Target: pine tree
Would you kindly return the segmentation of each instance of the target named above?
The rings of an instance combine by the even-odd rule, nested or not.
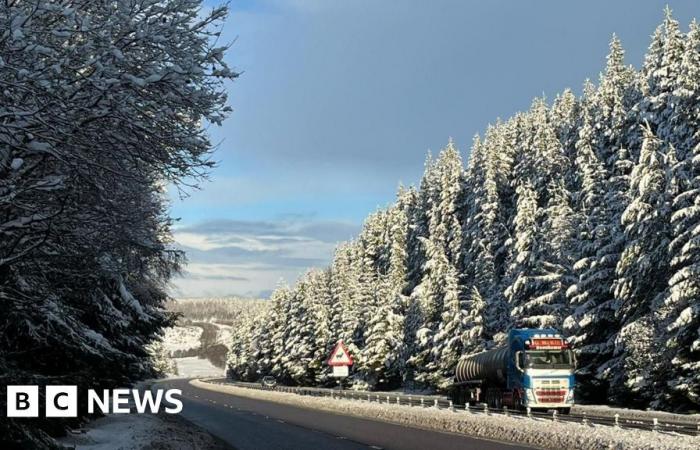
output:
[[[408,362],[414,375],[415,381],[429,387],[432,380],[432,371],[435,366],[433,359],[433,349],[435,345],[434,336],[440,324],[444,298],[443,282],[450,263],[444,253],[442,245],[433,243],[428,238],[422,238],[422,242],[426,249],[427,260],[423,268],[423,277],[421,282],[414,290],[413,294],[420,310],[420,316],[422,320],[421,326],[416,332],[416,341],[413,346],[415,350]]]
[[[700,25],[694,19],[685,40],[684,51],[678,72],[673,83],[673,90],[669,100],[673,106],[673,110],[663,127],[668,137],[665,142],[675,148],[680,162],[690,161],[695,148],[700,141],[698,134],[700,127],[700,102],[698,98],[700,91]],[[686,163],[681,167],[686,174],[690,171],[689,165]],[[680,176],[686,179],[692,179],[692,174],[685,175],[681,172]]]
[[[554,127],[556,135],[564,157],[563,160],[566,171],[559,174],[561,180],[565,181],[565,188],[570,191],[576,189],[576,178],[574,161],[576,156],[576,144],[582,115],[580,110],[581,106],[575,95],[570,89],[566,89],[561,95],[557,96],[553,103],[550,114],[550,119]]]
[[[407,322],[411,323],[417,319],[409,316],[412,312],[409,296],[405,295],[408,290],[408,242],[410,230],[409,218],[416,205],[417,196],[414,189],[405,189],[401,188],[398,193],[396,206],[390,210],[389,230],[390,248],[390,268],[386,278],[390,288],[391,303],[393,308],[392,313],[397,317],[392,323],[401,323],[401,328],[398,332],[400,341],[400,352],[397,360],[399,380],[406,380],[407,363],[415,337],[414,330],[406,326]]]
[[[612,206],[606,201],[609,195],[608,173],[595,151],[596,142],[590,110],[586,107],[577,145],[578,154],[575,162],[579,173],[581,186],[576,207],[580,219],[578,241],[578,258],[573,267],[578,276],[578,282],[566,291],[571,303],[572,314],[563,321],[563,329],[570,335],[578,356],[579,364],[577,375],[583,381],[582,385],[593,389],[584,389],[582,395],[602,400],[606,392],[597,376],[599,367],[612,356],[615,325],[614,306],[610,292],[615,275],[615,266],[619,257],[615,251],[621,241]]]
[[[700,403],[700,311],[696,303],[700,295],[700,215],[700,125],[697,118],[700,107],[700,80],[697,76],[700,72],[700,26],[694,21],[690,27],[683,57],[682,67],[674,94],[678,106],[676,115],[672,117],[674,141],[679,149],[679,161],[673,169],[678,192],[673,200],[671,217],[672,239],[668,247],[671,267],[669,287],[664,300],[662,342],[666,343],[663,355],[663,365],[659,370],[658,378],[667,380],[661,406],[676,407],[683,404],[696,408]]]
[[[431,384],[439,389],[446,389],[453,381],[455,367],[463,352],[463,338],[466,331],[466,315],[465,306],[462,301],[458,284],[458,273],[449,263],[437,270],[444,273],[435,274],[441,278],[442,288],[442,311],[440,324],[433,337],[433,346],[431,352],[432,361],[428,364],[431,374]]]
[[[477,353],[483,350],[490,345],[490,341],[489,336],[485,333],[486,329],[486,315],[487,303],[475,286],[471,291],[469,302],[467,306],[467,315],[465,325],[466,332],[462,336],[464,351],[463,353],[467,355]]]
[[[639,106],[642,121],[648,122],[658,138],[670,145],[675,145],[674,138],[674,122],[673,117],[676,113],[676,106],[674,93],[678,79],[681,73],[684,50],[684,40],[677,21],[672,16],[671,10],[667,6],[663,23],[656,30],[642,70],[642,91],[644,96]]]
[[[464,187],[466,194],[467,211],[463,229],[465,234],[464,245],[463,278],[472,284],[472,288],[485,293],[488,305],[484,313],[488,315],[485,333],[491,336],[507,326],[507,305],[499,287],[505,270],[504,263],[506,255],[507,229],[503,215],[504,206],[501,197],[512,160],[509,154],[506,139],[506,125],[499,124],[488,129],[483,144],[476,136],[472,149]]]
[[[403,354],[403,338],[404,316],[398,311],[399,305],[396,301],[396,294],[388,280],[378,280],[375,285],[375,295],[378,306],[375,310],[369,321],[366,334],[365,346],[362,350],[361,355],[363,363],[362,369],[365,373],[363,377],[370,388],[378,387],[392,389],[400,385],[403,369],[401,358]]]
[[[136,7],[116,2],[39,1],[5,3],[0,10],[0,27],[3,31],[0,56],[0,212],[0,368],[4,384],[67,384],[83,389],[113,389],[156,375],[148,349],[175,320],[163,307],[169,298],[168,282],[181,270],[185,254],[174,248],[165,185],[180,189],[197,185],[212,166],[210,155],[212,145],[203,123],[220,125],[228,112],[224,82],[237,77],[225,64],[226,47],[218,47],[210,38],[226,15],[227,7],[202,9],[199,1],[142,2]],[[0,421],[0,448],[55,448],[43,430],[58,433],[82,419],[38,419],[27,421],[4,418]],[[88,413],[82,403],[77,412],[81,418]],[[0,410],[5,408],[6,397],[0,394]]]
[[[536,195],[533,188],[526,184],[519,187],[518,211],[516,217],[516,240],[515,247],[518,252],[512,265],[513,281],[505,293],[512,306],[511,314],[516,324],[539,328],[559,325],[567,314],[566,290],[573,283],[571,263],[572,240],[575,230],[572,220],[572,211],[569,205],[568,193],[562,183],[550,188],[551,198],[546,208],[542,209],[538,208]]]
[[[339,331],[331,326],[333,318],[333,300],[330,288],[330,270],[317,270],[312,273],[310,298],[311,305],[312,319],[314,330],[313,353],[308,369],[314,380],[314,384],[324,384],[330,382],[330,372],[325,362],[338,338],[334,333]]]
[[[433,167],[434,174],[432,176],[435,184],[428,187],[434,197],[431,203],[431,207],[428,212],[428,230],[431,241],[441,246],[451,264],[456,267],[460,264],[460,253],[462,241],[462,232],[459,214],[459,209],[462,204],[461,191],[461,184],[463,169],[461,157],[452,140],[447,145],[441,152]]]
[[[628,174],[631,170],[631,164],[625,156],[627,151],[631,146],[638,147],[639,140],[630,137],[638,134],[639,119],[632,111],[640,99],[640,94],[636,79],[637,75],[634,69],[626,65],[624,61],[624,52],[621,42],[614,34],[610,42],[605,71],[600,76],[599,87],[596,93],[591,89],[584,99],[589,105],[588,111],[592,118],[594,148],[598,157],[608,172],[612,173],[616,171]],[[624,193],[628,190],[628,185],[617,186],[614,182],[613,187]]]
[[[674,206],[680,206],[672,215],[673,240],[670,245],[672,275],[669,281],[669,289],[665,299],[665,328],[662,341],[667,345],[665,352],[668,363],[661,375],[668,380],[669,393],[666,399],[667,405],[677,406],[679,402],[690,403],[695,406],[700,404],[700,330],[700,309],[697,302],[700,297],[700,168],[697,163],[700,153],[700,143],[695,148],[692,156],[695,161],[695,176],[688,189],[675,197]]]
[[[533,186],[527,182],[523,182],[517,189],[517,210],[514,220],[514,230],[515,238],[513,244],[513,257],[508,270],[508,277],[510,282],[504,293],[512,309],[515,322],[523,316],[523,306],[534,294],[534,286],[530,281],[528,274],[535,270],[537,262],[536,258],[537,242],[538,200]]]
[[[667,156],[661,152],[661,143],[648,126],[644,130],[644,138],[639,161],[633,170],[631,182],[631,202],[622,216],[622,223],[625,228],[626,245],[616,268],[617,278],[614,285],[614,294],[618,306],[617,317],[621,325],[620,332],[616,341],[615,359],[611,362],[609,369],[613,375],[611,386],[615,395],[624,397],[628,392],[638,396],[638,401],[649,401],[651,377],[654,362],[649,360],[657,351],[655,344],[657,319],[653,316],[659,305],[659,296],[666,288],[668,259],[666,249],[670,241],[670,201],[667,190],[668,184]],[[635,333],[650,326],[650,331],[645,333],[646,339],[635,341]]]
[[[312,316],[313,311],[310,296],[312,272],[307,272],[293,290],[289,310],[289,326],[288,335],[284,345],[285,355],[281,358],[285,371],[296,385],[309,385],[314,378],[309,368],[313,361],[315,335],[316,331]]]
[[[287,286],[283,285],[277,288],[271,296],[272,306],[272,313],[276,318],[276,323],[279,325],[273,329],[270,342],[271,348],[271,374],[280,380],[280,382],[287,382],[291,379],[284,362],[290,331],[289,326],[291,322],[290,310],[292,302],[292,292]],[[233,344],[232,349],[237,348]]]

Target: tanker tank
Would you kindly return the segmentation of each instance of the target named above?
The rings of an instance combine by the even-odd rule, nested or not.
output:
[[[496,383],[505,383],[508,364],[508,357],[510,353],[508,347],[501,347],[488,351],[471,355],[459,361],[455,373],[455,382],[458,383],[481,380],[487,380]]]

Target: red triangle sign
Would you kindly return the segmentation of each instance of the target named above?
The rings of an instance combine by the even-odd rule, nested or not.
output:
[[[331,366],[349,366],[353,365],[353,360],[350,354],[341,339],[336,345],[326,363]]]

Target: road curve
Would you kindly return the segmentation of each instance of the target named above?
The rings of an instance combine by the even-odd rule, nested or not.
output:
[[[458,449],[507,450],[529,449],[529,447],[479,439],[462,435],[412,428],[371,419],[359,418],[232,395],[198,388],[189,384],[188,380],[167,380],[156,384],[160,388],[176,388],[182,390],[183,409],[181,416],[204,429],[239,450],[288,450],[317,449],[340,450],[351,449],[454,450]]]

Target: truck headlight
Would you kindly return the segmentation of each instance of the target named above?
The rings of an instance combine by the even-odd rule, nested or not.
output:
[[[566,396],[565,401],[565,403],[573,403],[574,401],[574,391],[573,389],[569,389]]]
[[[526,391],[526,395],[527,403],[537,403],[537,398],[536,400],[535,394],[533,389],[527,389]]]

